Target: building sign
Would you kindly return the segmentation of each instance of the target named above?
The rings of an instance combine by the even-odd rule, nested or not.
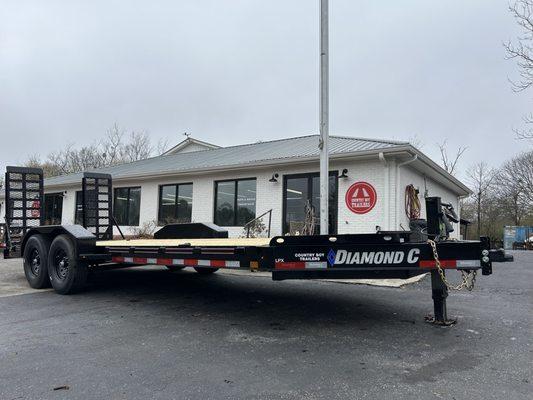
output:
[[[40,202],[39,200],[35,200],[32,202],[31,209],[31,217],[37,218],[40,217]]]
[[[350,186],[346,193],[345,199],[346,205],[351,211],[357,214],[363,214],[367,213],[374,208],[377,201],[377,196],[375,188],[370,184],[366,182],[356,182]]]

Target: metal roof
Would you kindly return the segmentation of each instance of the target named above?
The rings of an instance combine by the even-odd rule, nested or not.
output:
[[[288,159],[308,158],[319,157],[319,135],[305,136],[233,146],[204,150],[200,151],[159,156],[139,161],[103,168],[91,170],[91,172],[109,173],[116,179],[122,179],[144,175],[170,174],[196,170],[225,168],[235,166],[253,165],[258,163],[272,161],[281,161]],[[329,145],[331,155],[362,152],[375,151],[408,145],[408,142],[369,139],[339,136],[330,136]],[[82,173],[77,173],[49,178],[45,180],[45,186],[52,186],[74,184],[80,184]]]

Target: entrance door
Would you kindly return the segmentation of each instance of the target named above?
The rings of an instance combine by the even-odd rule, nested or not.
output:
[[[315,234],[319,234],[320,230],[320,182],[319,173],[313,173],[309,174],[287,175],[284,178],[283,203],[283,234],[291,233],[294,234],[297,232],[301,234],[303,227],[306,222],[306,206],[308,203],[314,212],[315,220]],[[329,183],[329,234],[336,234],[337,230],[338,199],[338,176],[337,172],[330,172]]]
[[[51,194],[44,194],[44,225],[61,225],[62,219],[62,212],[63,198],[62,194],[58,193]]]

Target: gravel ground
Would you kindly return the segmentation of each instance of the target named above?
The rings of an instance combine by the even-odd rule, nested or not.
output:
[[[403,288],[385,288],[314,281],[292,281],[274,282],[263,276],[217,274],[205,277],[189,271],[173,273],[157,268],[137,268],[94,273],[86,292],[72,296],[60,296],[51,291],[34,291],[26,286],[20,260],[0,260],[0,399],[403,399],[530,399],[533,392],[533,356],[531,344],[533,328],[533,253],[514,252],[516,263],[495,264],[493,276],[479,278],[474,292],[451,293],[448,303],[449,314],[458,318],[458,325],[446,328],[424,324],[423,317],[432,310],[429,278]]]

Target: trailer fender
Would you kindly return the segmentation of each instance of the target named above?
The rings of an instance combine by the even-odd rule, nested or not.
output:
[[[46,238],[48,243],[51,243],[58,235],[66,235],[71,239],[75,246],[76,254],[82,254],[99,252],[96,243],[96,236],[86,229],[79,225],[49,225],[47,226],[42,226],[31,228],[24,236],[21,246],[21,251],[23,255],[26,244],[30,237],[39,234]]]

